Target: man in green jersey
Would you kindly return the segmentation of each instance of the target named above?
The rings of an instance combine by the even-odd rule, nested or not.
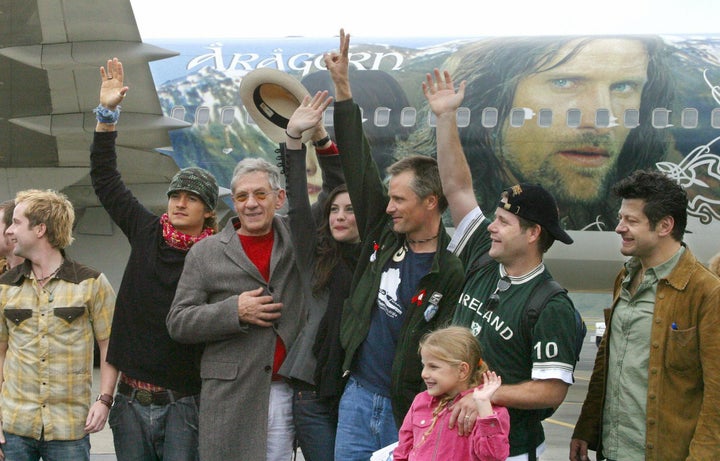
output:
[[[560,227],[557,205],[553,196],[540,185],[522,183],[503,191],[492,223],[479,208],[473,189],[470,170],[460,142],[456,113],[464,98],[465,81],[456,89],[448,72],[441,74],[437,69],[434,76],[428,75],[422,89],[437,120],[437,155],[443,189],[456,230],[449,247],[465,264],[466,280],[454,317],[454,323],[469,327],[483,348],[483,356],[491,369],[501,375],[503,384],[493,397],[493,403],[508,407],[511,417],[510,460],[533,460],[544,451],[544,437],[541,420],[562,403],[573,380],[576,332],[573,304],[564,292],[551,297],[528,335],[524,328],[525,306],[534,288],[552,278],[543,262],[543,255],[556,239],[568,245],[573,239]],[[470,403],[456,405],[450,424],[458,424],[460,433],[469,433],[475,421],[475,414]]]

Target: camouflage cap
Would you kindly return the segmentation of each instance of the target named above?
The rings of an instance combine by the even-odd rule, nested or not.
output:
[[[217,182],[214,176],[207,170],[197,167],[191,167],[180,170],[173,178],[167,192],[168,198],[173,192],[180,191],[186,191],[198,195],[209,208],[214,210],[217,204],[219,190]]]

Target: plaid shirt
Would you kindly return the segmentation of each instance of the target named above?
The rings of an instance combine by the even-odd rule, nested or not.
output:
[[[116,295],[107,279],[101,272],[66,259],[57,275],[41,289],[32,273],[29,260],[0,276],[0,307],[2,314],[0,325],[0,342],[8,343],[4,364],[4,380],[0,397],[3,427],[6,432],[39,440],[43,434],[45,440],[77,440],[85,435],[84,428],[90,405],[94,344],[93,339],[104,340],[109,338]]]

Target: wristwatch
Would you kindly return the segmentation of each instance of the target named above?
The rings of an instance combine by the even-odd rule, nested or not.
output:
[[[109,394],[103,393],[102,393],[97,396],[96,401],[99,401],[109,408],[111,408],[113,404],[114,400],[113,396]]]

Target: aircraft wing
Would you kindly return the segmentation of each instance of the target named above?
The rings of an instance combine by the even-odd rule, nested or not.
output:
[[[18,190],[30,188],[51,188],[65,192],[77,208],[98,206],[89,178],[89,148],[96,122],[92,109],[98,105],[99,85],[99,67],[115,55],[123,61],[129,93],[122,107],[118,141],[119,168],[126,183],[148,208],[162,211],[166,206],[165,191],[171,178],[178,169],[173,159],[154,150],[171,145],[167,130],[187,127],[186,123],[163,115],[148,63],[177,54],[142,42],[129,0],[108,2],[92,0],[0,0],[0,200],[12,198]]]

